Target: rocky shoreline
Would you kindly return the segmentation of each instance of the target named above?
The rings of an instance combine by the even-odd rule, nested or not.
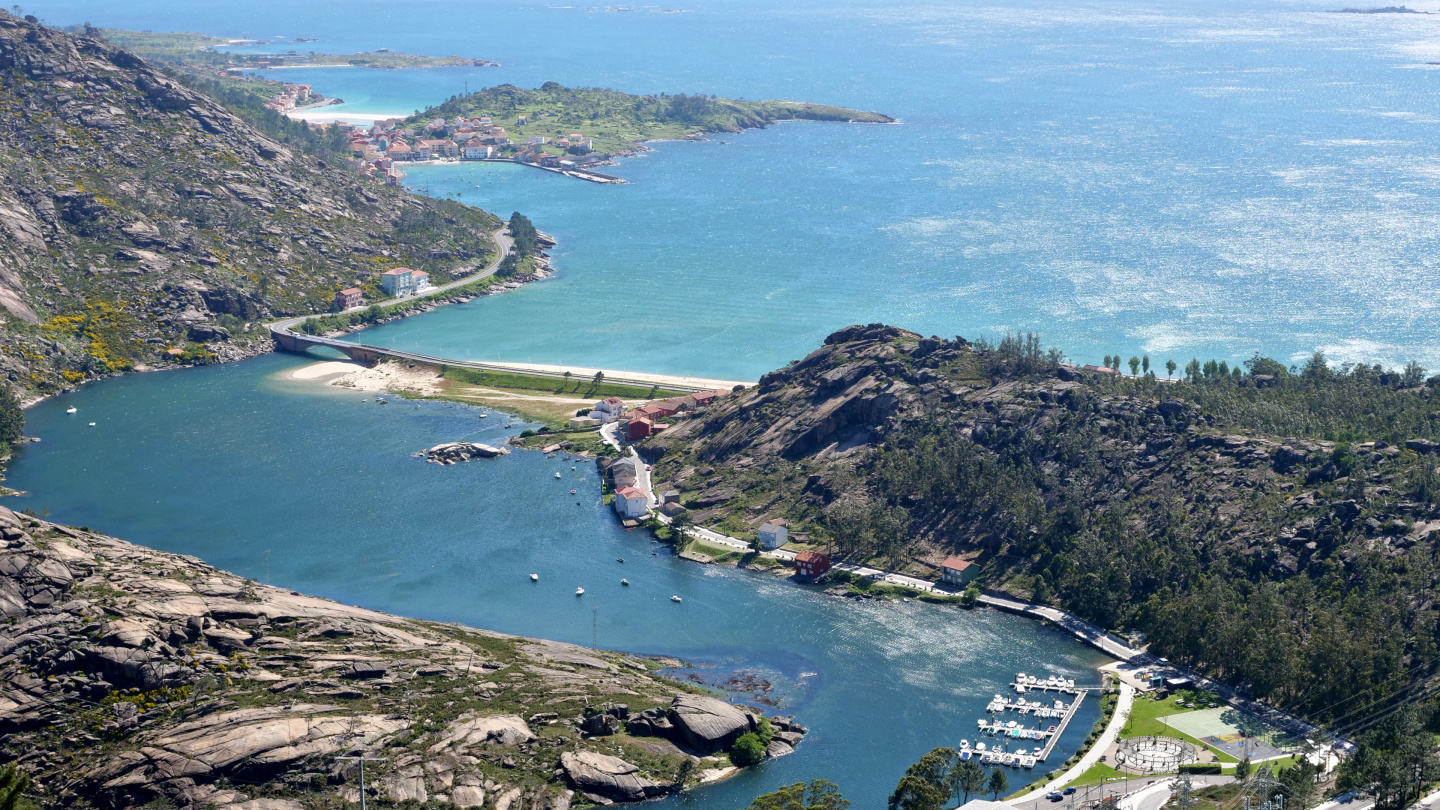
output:
[[[438,802],[460,807],[551,808],[642,800],[733,773],[727,753],[745,735],[763,736],[762,759],[789,754],[806,730],[787,717],[765,717],[654,673],[669,663],[565,644],[392,616],[246,580],[190,557],[156,551],[94,533],[0,510],[0,762],[17,762],[33,776],[36,799],[46,806],[114,808],[162,802],[181,809],[292,810],[360,799],[359,768],[342,754],[385,758],[366,767],[366,796],[384,802]]]

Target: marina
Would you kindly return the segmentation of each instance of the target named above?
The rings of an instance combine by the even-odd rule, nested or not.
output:
[[[977,731],[982,735],[996,738],[996,742],[961,740],[958,749],[961,760],[978,760],[981,764],[1025,768],[1031,768],[1047,759],[1083,702],[1088,688],[1075,686],[1075,681],[1053,676],[1043,679],[1018,672],[1010,687],[1017,693],[1013,699],[997,694],[985,708],[991,719],[977,719]],[[1047,701],[1025,699],[1023,694],[1049,691],[1074,695],[1074,700],[1067,703],[1059,698]],[[1035,727],[1028,727],[1020,721],[997,718],[1008,711],[1037,721]],[[1022,747],[1025,742],[1040,743],[1029,748]],[[1012,743],[1018,747],[1011,751]]]

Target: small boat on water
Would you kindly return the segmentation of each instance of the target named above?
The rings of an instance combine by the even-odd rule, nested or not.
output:
[[[962,748],[959,752],[959,758],[963,761],[969,761],[972,756],[972,751],[967,748]]]
[[[621,583],[623,587],[624,586],[628,587],[630,584],[628,580],[629,579],[622,579]]]
[[[539,578],[537,573],[533,573],[529,576],[532,582],[538,581]]]
[[[575,594],[577,597],[582,596],[585,592],[583,587],[577,587]]]
[[[72,406],[66,410],[67,415],[68,414],[72,414],[76,413],[78,409],[76,407]]]
[[[682,602],[682,598],[677,595],[672,595],[670,598],[672,602],[678,603]]]
[[[96,424],[95,422],[91,422],[90,421],[89,426],[96,426]]]
[[[621,563],[623,564],[625,562],[623,558],[616,558],[617,563]]]
[[[571,491],[570,489],[570,494],[573,495],[577,494],[577,490],[576,489],[572,489]]]
[[[562,477],[561,473],[559,472],[555,472],[554,474],[554,478],[559,479]]]

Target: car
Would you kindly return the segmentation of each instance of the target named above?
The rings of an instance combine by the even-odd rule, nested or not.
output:
[[[1057,791],[1052,791],[1046,794],[1046,798],[1053,802],[1060,802],[1063,798],[1061,793]]]
[[[1336,802],[1342,804],[1347,804],[1353,801],[1354,797],[1352,793],[1347,791],[1334,798]]]
[[[1099,759],[1100,764],[1101,763],[1106,763],[1107,761],[1107,756],[1105,755],[1101,755]]]
[[[1072,786],[1071,787],[1067,787],[1063,790],[1064,795],[1071,795],[1075,793],[1077,789]]]

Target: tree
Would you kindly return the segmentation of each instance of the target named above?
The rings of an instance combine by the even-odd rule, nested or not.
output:
[[[1270,358],[1263,357],[1257,353],[1248,360],[1244,361],[1244,365],[1251,375],[1267,375],[1279,378],[1289,376],[1285,366],[1279,362]]]
[[[1172,359],[1166,361],[1165,367],[1167,371],[1167,379],[1172,377],[1177,367],[1177,363]]]
[[[842,797],[837,786],[827,780],[817,779],[807,783],[798,782],[781,788],[774,792],[757,797],[749,806],[748,810],[848,810],[850,803]]]
[[[1240,760],[1235,769],[1235,777],[1237,781],[1244,781],[1249,777],[1252,767],[1248,752],[1245,757]]]
[[[1424,785],[1440,776],[1440,759],[1435,755],[1432,735],[1425,728],[1426,718],[1419,707],[1409,706],[1392,715],[1360,737],[1355,753],[1341,764],[1337,782],[1342,790],[1361,790],[1375,797],[1377,810],[1400,810],[1419,798]]]
[[[675,790],[683,790],[688,779],[692,773],[695,767],[695,761],[687,756],[680,764],[672,784]]]
[[[0,810],[15,810],[24,791],[28,789],[30,782],[30,778],[27,772],[21,770],[13,763],[0,769]]]
[[[1316,790],[1316,778],[1320,768],[1305,757],[1303,757],[1295,766],[1280,773],[1278,779],[1281,784],[1281,792],[1286,798],[1285,805],[1296,808],[1307,808]]]
[[[1148,355],[1142,356],[1142,368],[1147,374],[1150,370],[1151,364]]]
[[[1138,376],[1140,370],[1141,362],[1140,358],[1136,356],[1133,356],[1129,359],[1128,363],[1132,376]]]
[[[1198,358],[1193,358],[1185,367],[1185,374],[1192,382],[1198,380],[1202,372],[1202,367]]]
[[[967,803],[971,794],[977,794],[985,789],[986,777],[984,771],[978,763],[968,759],[958,761],[950,773],[951,797],[958,793],[962,796],[962,804]]]
[[[1419,385],[1423,382],[1426,369],[1413,360],[1404,367],[1402,374],[1404,383],[1406,387],[1414,387]]]
[[[942,810],[944,799],[939,790],[924,780],[914,776],[907,775],[901,779],[888,801],[888,810]]]
[[[1120,355],[1116,354],[1111,359],[1110,368],[1115,371],[1118,372],[1121,365],[1121,359]]]
[[[906,775],[921,779],[936,789],[941,796],[942,804],[950,800],[954,793],[949,775],[959,761],[958,754],[954,749],[946,747],[937,747],[925,755],[908,769]]]
[[[1103,360],[1103,367],[1108,368],[1111,366],[1112,358],[1110,354],[1105,354]]]
[[[737,766],[744,767],[757,764],[764,759],[766,748],[759,736],[752,732],[740,736],[732,746],[730,753],[730,760]]]
[[[1008,782],[1008,778],[1005,772],[999,768],[992,768],[986,788],[997,802],[1000,795],[1006,792],[1009,786]]]
[[[14,392],[9,386],[5,386],[0,392],[0,444],[7,445],[16,441],[23,435],[25,420],[24,414],[20,401]]]
[[[572,376],[572,372],[570,370],[566,370],[563,374],[562,390],[569,387],[568,386]]]

